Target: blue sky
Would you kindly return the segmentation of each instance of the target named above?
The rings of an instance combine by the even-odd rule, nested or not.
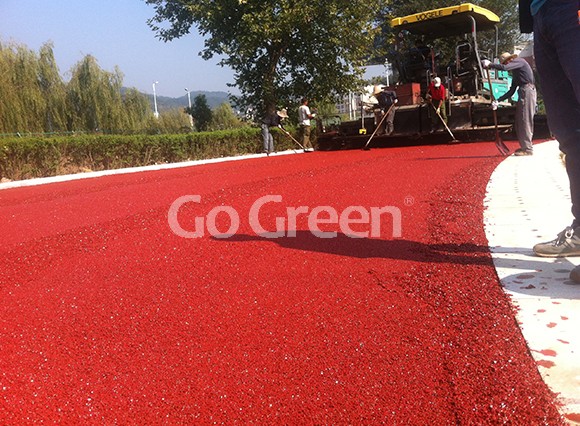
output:
[[[102,69],[112,72],[117,65],[124,75],[124,85],[152,94],[152,84],[157,80],[156,93],[163,96],[180,97],[185,95],[185,87],[192,91],[205,90],[238,93],[235,88],[228,88],[227,83],[233,83],[233,71],[217,65],[218,58],[205,62],[198,54],[203,47],[203,40],[193,28],[190,35],[166,43],[157,39],[154,32],[147,25],[147,20],[154,16],[154,9],[142,0],[0,0],[0,39],[3,43],[16,42],[36,51],[46,42],[52,41],[54,53],[61,75],[68,81],[71,68],[87,54],[94,55]],[[384,67],[371,67],[366,78],[384,73]]]
[[[192,34],[167,43],[157,39],[145,21],[154,15],[154,10],[142,0],[0,0],[0,39],[3,44],[14,42],[25,45],[36,52],[46,42],[53,41],[55,57],[61,74],[68,81],[70,69],[87,54],[94,55],[102,69],[112,71],[117,65],[124,75],[124,86],[133,87],[147,93],[152,93],[152,83],[157,80],[156,91],[158,95],[177,97],[185,95],[185,87],[192,91],[200,90],[234,92],[227,84],[233,82],[232,70],[217,65],[218,60],[204,61],[198,54],[203,47],[203,40],[193,29]]]

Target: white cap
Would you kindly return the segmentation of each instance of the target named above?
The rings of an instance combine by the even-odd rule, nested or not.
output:
[[[441,84],[441,79],[439,77],[435,77],[434,80],[434,85],[435,87],[439,87]]]

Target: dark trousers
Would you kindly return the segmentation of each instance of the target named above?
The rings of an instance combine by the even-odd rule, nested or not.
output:
[[[548,0],[534,17],[534,54],[548,118],[548,123],[552,132],[559,142],[561,151],[566,154],[566,168],[570,183],[572,210],[574,218],[573,228],[580,226],[580,26],[578,12],[578,0]]]
[[[390,106],[383,109],[375,109],[374,113],[375,115],[375,123],[377,127],[382,120],[381,127],[377,130],[377,135],[381,135],[385,134],[389,135],[394,132],[395,107],[391,108]],[[384,117],[385,113],[388,116]]]
[[[270,153],[274,151],[274,142],[273,137],[267,124],[262,123],[261,126],[261,132],[263,140],[263,148],[264,152]]]

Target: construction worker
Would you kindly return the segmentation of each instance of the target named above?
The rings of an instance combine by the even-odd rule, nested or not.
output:
[[[381,127],[377,131],[376,135],[385,135],[383,134],[391,135],[394,131],[394,124],[395,110],[394,105],[399,102],[395,91],[389,90],[386,87],[382,88],[378,85],[374,87],[373,96],[377,99],[378,103],[375,105],[374,110],[376,125]]]
[[[274,152],[274,146],[273,137],[270,131],[270,127],[277,127],[282,128],[282,120],[288,118],[287,112],[286,108],[281,110],[274,113],[266,114],[262,121],[261,126],[261,131],[263,139],[263,152],[269,155]]]
[[[310,140],[311,130],[311,121],[309,121],[317,115],[311,113],[310,109],[308,105],[309,101],[307,98],[302,98],[301,105],[298,109],[298,113],[300,130],[302,140],[302,144],[305,152],[313,150],[313,148]]]
[[[499,64],[492,63],[488,60],[483,60],[481,65],[485,68],[493,68],[499,70],[510,71],[512,74],[512,84],[509,90],[503,95],[497,99],[498,103],[511,98],[517,89],[518,91],[518,101],[516,106],[515,127],[516,134],[521,147],[513,153],[515,156],[522,156],[533,155],[533,147],[532,142],[534,125],[533,121],[536,109],[536,101],[537,97],[533,72],[530,66],[526,60],[508,52],[505,52],[500,55]],[[493,108],[497,108],[497,104],[493,104]]]
[[[447,124],[446,106],[445,102],[446,98],[446,90],[439,77],[435,77],[429,85],[426,96],[427,102],[431,104],[434,110],[435,111],[431,111],[431,133],[433,133],[439,126],[442,120]]]

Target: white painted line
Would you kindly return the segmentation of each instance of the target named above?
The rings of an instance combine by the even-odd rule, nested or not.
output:
[[[536,243],[553,240],[559,232],[572,223],[568,178],[561,160],[557,140],[535,145],[533,157],[508,157],[497,167],[488,183],[484,214],[485,229],[498,275],[505,290],[517,308],[517,319],[543,379],[552,391],[556,393],[564,414],[580,414],[580,285],[569,280],[569,272],[576,265],[580,264],[580,257],[553,259],[541,258],[534,255],[532,249]]]

